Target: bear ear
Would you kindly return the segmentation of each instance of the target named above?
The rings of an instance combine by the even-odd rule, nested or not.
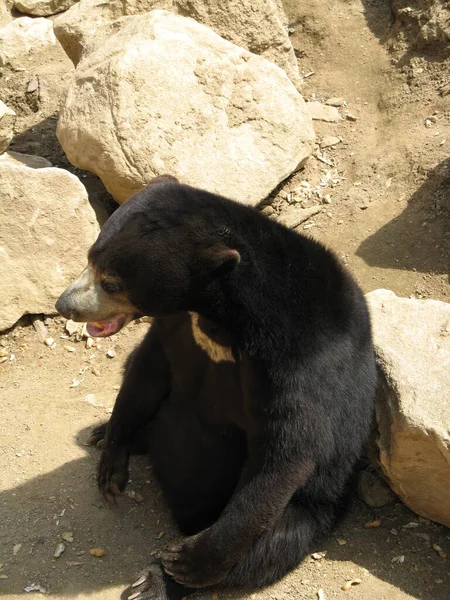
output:
[[[216,246],[208,249],[205,254],[206,261],[213,275],[218,276],[222,275],[232,270],[240,263],[241,257],[240,253],[235,249],[230,248],[223,246]]]
[[[179,180],[175,177],[171,175],[167,174],[163,174],[156,177],[149,181],[148,185],[161,184],[167,184],[174,183],[178,184]]]

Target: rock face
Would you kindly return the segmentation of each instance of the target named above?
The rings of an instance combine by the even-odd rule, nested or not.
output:
[[[16,113],[0,100],[0,154],[6,151],[13,137],[14,133],[14,126],[16,118]]]
[[[165,9],[183,16],[194,18],[196,21],[209,27],[224,38],[256,54],[261,55],[283,68],[293,82],[298,85],[300,81],[297,61],[288,35],[286,19],[281,3],[276,0],[265,0],[259,3],[256,11],[253,0],[112,0],[108,2],[101,0],[82,0],[55,20],[55,32],[60,42],[75,65],[80,61],[82,55],[99,47],[108,37],[108,29],[103,26],[122,16],[144,14],[156,9]]]
[[[12,17],[10,12],[6,6],[5,2],[3,1],[1,2],[0,3],[0,27],[2,27],[8,23],[12,20]]]
[[[27,166],[32,168],[37,169],[52,167],[52,163],[46,159],[42,157],[35,155],[31,155],[12,151],[8,151],[1,155],[0,156],[0,164],[8,164],[11,166]]]
[[[14,5],[20,12],[35,16],[48,16],[56,14],[66,10],[75,4],[79,0],[15,0]]]
[[[424,48],[430,46],[438,46],[445,54],[450,55],[450,5],[448,0],[391,0],[392,9],[396,18],[396,29],[404,31],[412,48]]]
[[[450,304],[431,300],[414,300],[397,297],[392,291],[378,290],[366,295],[371,311],[377,360],[381,374],[381,381],[377,401],[377,410],[379,458],[382,470],[390,482],[392,488],[408,507],[420,515],[450,527]]]
[[[46,46],[51,46],[56,44],[56,40],[53,30],[53,24],[50,20],[43,18],[39,18],[33,19],[29,17],[22,17],[16,19],[2,28],[0,38],[0,67],[8,65],[13,66],[20,66],[26,59],[27,55],[31,52],[36,52]]]
[[[97,173],[117,201],[122,202],[141,189],[156,175],[170,173],[186,183],[228,196],[247,204],[256,205],[309,156],[314,135],[311,122],[302,98],[284,72],[271,63],[232,44],[205,27],[191,20],[162,11],[153,11],[147,15],[125,17],[120,20],[120,29],[99,48],[84,58],[76,70],[60,113],[57,136],[70,161],[77,166]]]
[[[85,188],[75,176],[64,170],[55,168],[33,169],[26,166],[16,166],[6,161],[0,161],[0,282],[0,331],[10,327],[25,313],[55,313],[54,303],[62,291],[80,272],[84,264],[87,251],[98,235],[98,227],[93,209],[89,205]]]

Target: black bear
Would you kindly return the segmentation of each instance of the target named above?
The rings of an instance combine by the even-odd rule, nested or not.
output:
[[[154,182],[122,205],[108,220],[89,253],[87,269],[59,298],[56,309],[67,318],[88,322],[88,331],[95,336],[112,335],[132,319],[142,315],[155,317],[148,333],[128,360],[123,381],[106,433],[98,471],[98,485],[110,501],[127,486],[129,456],[134,452],[147,452],[178,526],[187,538],[163,552],[160,582],[156,581],[154,565],[133,585],[133,599],[167,598],[164,582],[169,579],[192,589],[218,584],[234,587],[258,587],[273,583],[290,571],[331,531],[347,503],[351,479],[373,419],[376,372],[368,311],[359,287],[333,254],[317,242],[290,230],[253,209],[211,193],[183,185],[167,175]],[[95,442],[105,435],[100,427],[90,439]]]

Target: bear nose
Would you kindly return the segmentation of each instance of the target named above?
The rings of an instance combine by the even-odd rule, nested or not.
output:
[[[55,307],[59,314],[63,315],[67,319],[77,320],[78,311],[74,309],[70,302],[68,298],[68,294],[63,293],[57,301]]]

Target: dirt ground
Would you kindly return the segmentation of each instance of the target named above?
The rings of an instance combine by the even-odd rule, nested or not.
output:
[[[299,227],[332,247],[355,274],[365,291],[386,287],[403,296],[427,297],[450,301],[450,94],[450,63],[435,50],[428,55],[411,53],[387,36],[392,17],[387,0],[309,0],[305,2],[286,0],[301,72],[308,75],[302,90],[306,100],[339,97],[348,103],[339,109],[343,116],[348,112],[357,120],[344,119],[336,123],[314,122],[319,140],[327,134],[342,138],[338,145],[322,150],[321,157],[332,165],[314,158],[276,193],[270,203],[275,213],[286,216],[294,210],[292,198],[305,180],[314,193],[299,206],[321,205],[321,212]],[[133,460],[129,488],[142,496],[142,503],[125,496],[114,509],[104,504],[95,486],[95,466],[99,451],[83,444],[91,427],[107,419],[120,381],[122,362],[149,326],[141,322],[87,350],[84,342],[65,337],[64,321],[54,317],[46,320],[48,334],[57,342],[53,349],[42,344],[28,320],[0,337],[0,350],[14,358],[0,364],[0,595],[8,600],[27,597],[26,587],[35,585],[55,598],[104,600],[118,598],[152,555],[177,536],[148,466],[142,458]],[[450,557],[450,530],[431,523],[422,522],[399,502],[381,509],[371,509],[358,500],[334,536],[316,551],[328,551],[323,559],[309,558],[278,585],[249,595],[217,596],[270,599],[316,599],[321,588],[325,599],[354,597],[360,600],[447,600],[450,596],[450,560],[432,549],[435,543]],[[57,166],[71,170],[81,178],[102,223],[115,205],[96,176],[71,167],[57,143],[55,132],[58,103],[70,77],[71,64],[59,47],[50,52],[33,55],[22,70],[4,70],[0,79],[0,97],[18,113],[17,135],[10,149],[44,156]],[[39,90],[27,94],[28,82],[37,75]],[[362,583],[342,592],[343,583],[357,577]],[[102,548],[106,555],[97,558],[88,554],[91,548]],[[366,529],[363,524],[381,518],[379,528]],[[58,559],[53,556],[59,542],[66,547]],[[326,205],[314,192],[330,196]],[[115,348],[115,358],[105,355],[109,348]],[[216,598],[211,592],[200,594],[200,598]]]

